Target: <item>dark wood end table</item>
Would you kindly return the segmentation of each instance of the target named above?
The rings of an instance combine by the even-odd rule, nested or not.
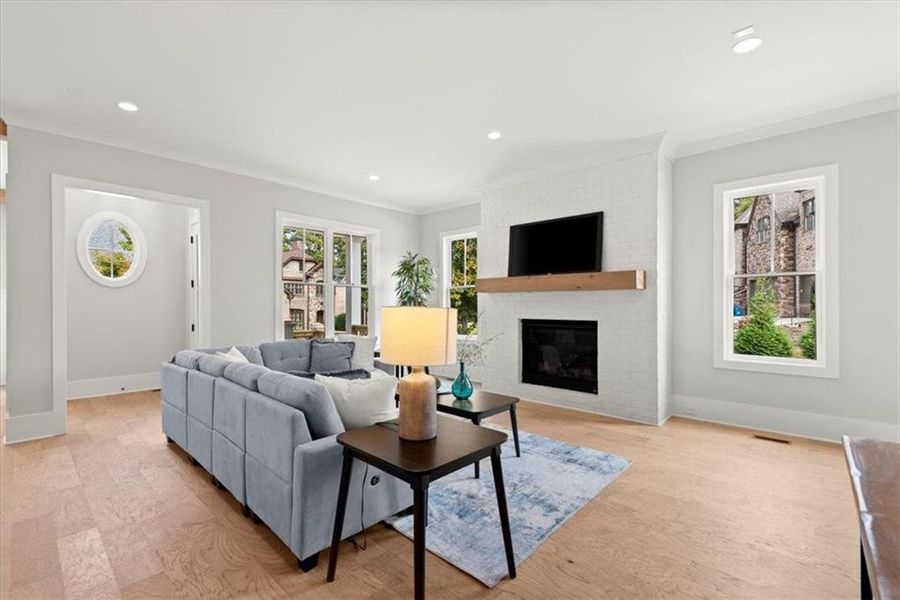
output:
[[[343,463],[328,567],[327,582],[334,580],[348,495],[352,463],[355,458],[372,465],[410,484],[413,490],[414,546],[414,595],[417,600],[425,597],[425,541],[427,510],[427,494],[430,483],[489,456],[491,462],[509,576],[515,579],[516,573],[500,455],[502,445],[507,439],[507,434],[498,431],[439,416],[437,437],[427,441],[410,441],[399,439],[397,422],[390,422],[352,430],[338,435],[337,440],[343,447]]]
[[[484,419],[505,412],[509,413],[515,448],[517,458],[521,456],[517,423],[516,404],[520,402],[518,398],[480,390],[476,390],[468,400],[460,400],[449,394],[442,394],[438,395],[437,411],[465,418],[479,426]],[[479,462],[475,462],[475,478],[480,477],[480,469]]]

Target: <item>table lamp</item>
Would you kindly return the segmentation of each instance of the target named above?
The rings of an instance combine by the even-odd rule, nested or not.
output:
[[[419,441],[433,439],[437,434],[436,414],[437,410],[436,380],[424,372],[424,367],[450,364],[456,362],[456,333],[457,309],[408,306],[407,307],[383,307],[381,323],[381,359],[387,363],[412,367],[412,372],[400,379],[398,387],[399,401],[399,437],[406,440]]]

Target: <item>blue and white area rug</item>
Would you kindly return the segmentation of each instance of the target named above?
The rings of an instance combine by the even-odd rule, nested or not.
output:
[[[554,532],[630,465],[630,461],[617,455],[577,446],[525,432],[520,432],[521,457],[517,459],[511,435],[503,447],[502,462],[516,565],[521,564]],[[474,467],[465,468],[435,482],[429,489],[429,508],[426,548],[491,588],[508,575],[490,461],[481,463],[481,479],[474,479]],[[413,517],[409,515],[388,520],[392,526],[408,537],[412,537]]]

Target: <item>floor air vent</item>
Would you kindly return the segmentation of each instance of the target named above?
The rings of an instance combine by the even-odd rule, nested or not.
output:
[[[791,441],[787,439],[779,438],[766,435],[758,434],[754,434],[751,436],[755,439],[771,442],[783,444],[787,445],[791,445]]]

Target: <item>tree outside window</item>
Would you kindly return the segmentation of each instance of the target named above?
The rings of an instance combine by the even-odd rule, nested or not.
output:
[[[458,312],[457,333],[461,335],[478,335],[478,301],[475,286],[477,275],[477,236],[473,233],[445,237],[445,275],[446,291],[445,304],[452,308],[456,308]]]

